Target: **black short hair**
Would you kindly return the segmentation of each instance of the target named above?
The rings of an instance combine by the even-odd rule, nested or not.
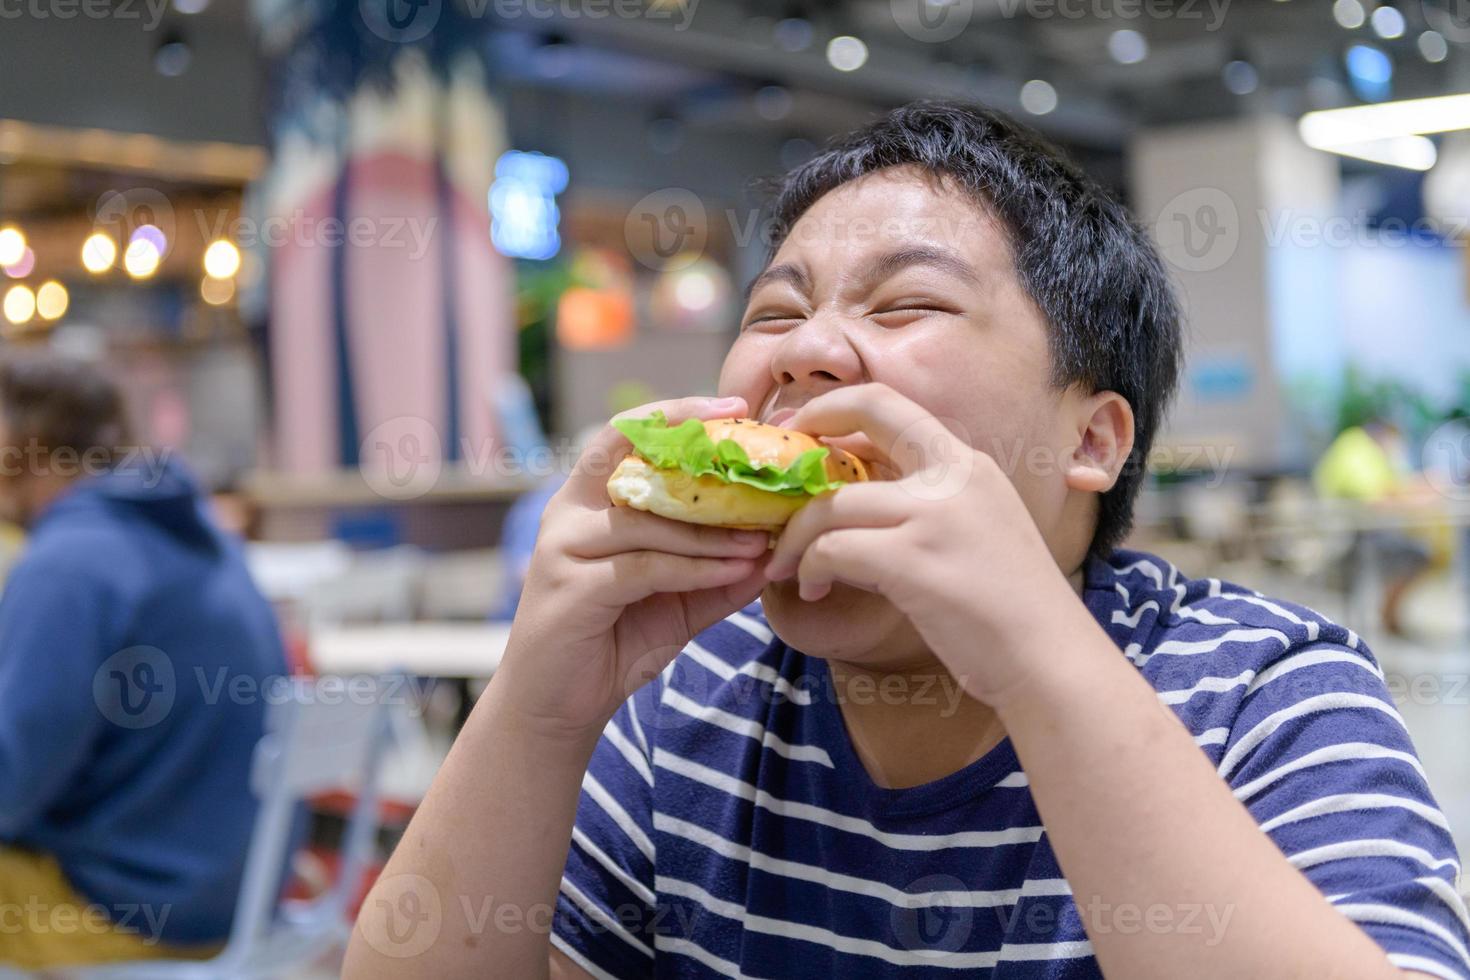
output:
[[[13,352],[0,359],[0,411],[6,424],[9,443],[21,447],[32,445],[45,453],[65,449],[80,455],[93,455],[103,450],[115,462],[132,438],[123,396],[117,385],[98,368],[84,361],[43,352]]]
[[[1037,134],[997,111],[958,102],[920,101],[898,108],[873,123],[835,140],[815,157],[772,183],[770,260],[801,215],[823,195],[845,183],[886,168],[909,165],[955,180],[1005,226],[1021,283],[1049,323],[1053,382],[1061,388],[1079,384],[1092,391],[1114,390],[1129,402],[1135,417],[1135,444],[1115,485],[1102,496],[1091,552],[1106,556],[1131,529],[1133,503],[1144,475],[1146,458],[1176,386],[1182,363],[1182,333],[1177,300],[1156,249],[1122,204]]]

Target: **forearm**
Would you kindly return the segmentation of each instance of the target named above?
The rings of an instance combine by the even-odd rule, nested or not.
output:
[[[471,716],[359,916],[342,976],[353,979],[431,977],[437,980],[484,975],[489,963],[496,975],[533,978],[546,976],[551,919],[574,820],[581,781],[596,741],[553,738],[516,722],[513,692],[493,681]],[[412,909],[402,903],[405,892],[434,892],[411,899],[425,912],[439,908],[438,938],[420,953],[423,941],[405,934]],[[424,920],[421,928],[432,929],[433,920]]]
[[[1051,666],[997,708],[1029,778],[1032,793],[1102,969],[1110,975],[1134,977],[1214,976],[1396,976],[1381,949],[1327,903],[1316,887],[1290,865],[1229,790],[1185,728],[1080,606],[1034,633],[1027,656],[1046,659]]]

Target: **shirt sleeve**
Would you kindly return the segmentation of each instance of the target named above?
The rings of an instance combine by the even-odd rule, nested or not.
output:
[[[1288,651],[1253,677],[1229,735],[1219,768],[1236,795],[1291,862],[1317,886],[1330,902],[1378,943],[1396,966],[1454,980],[1470,977],[1470,922],[1457,888],[1460,865],[1447,822],[1435,802],[1409,736],[1375,661],[1366,649],[1320,644]]]
[[[653,978],[655,927],[652,740],[657,726],[660,681],[654,681],[634,694],[617,712],[600,739],[583,780],[575,825],[557,900],[552,937],[553,944],[595,978]]]

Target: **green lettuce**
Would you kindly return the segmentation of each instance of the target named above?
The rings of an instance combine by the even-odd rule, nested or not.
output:
[[[650,418],[616,420],[612,423],[631,443],[638,454],[658,469],[678,469],[693,477],[711,475],[728,482],[741,483],[766,491],[788,495],[814,495],[838,488],[844,481],[829,479],[823,462],[830,452],[825,447],[806,450],[784,469],[770,465],[753,465],[743,448],[732,439],[712,440],[700,419],[689,419],[672,427],[663,413],[657,410]]]

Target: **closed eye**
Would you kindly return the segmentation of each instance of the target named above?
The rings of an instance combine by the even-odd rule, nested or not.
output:
[[[752,317],[745,322],[742,329],[764,327],[768,328],[792,324],[804,318],[796,313],[777,313],[773,312]]]
[[[891,305],[874,311],[871,315],[879,318],[901,319],[908,321],[929,315],[958,315],[959,311],[954,308],[931,302],[917,302]]]

